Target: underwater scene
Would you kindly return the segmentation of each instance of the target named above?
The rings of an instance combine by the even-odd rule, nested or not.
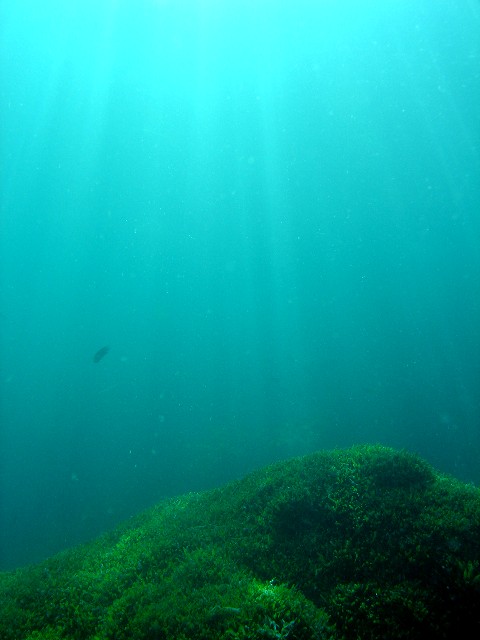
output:
[[[53,0],[1,0],[0,19],[0,640],[82,638],[355,640],[389,638],[457,638],[461,624],[475,634],[480,628],[480,253],[480,3],[476,0]]]

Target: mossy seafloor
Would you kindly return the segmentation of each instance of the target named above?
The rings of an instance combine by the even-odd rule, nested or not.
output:
[[[322,452],[267,467],[221,489],[167,500],[90,544],[76,547],[40,564],[0,576],[0,640],[81,639],[258,639],[412,639],[469,637],[480,630],[480,490],[439,474],[416,455],[377,446],[363,446],[345,450]]]

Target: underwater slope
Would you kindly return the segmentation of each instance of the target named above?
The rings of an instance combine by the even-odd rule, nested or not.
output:
[[[163,502],[101,538],[58,555],[38,565],[0,575],[0,636],[1,640],[74,638],[123,640],[129,638],[164,639],[376,639],[454,638],[480,630],[480,490],[439,474],[418,456],[378,446],[361,446],[346,450],[321,452],[269,466],[223,488],[199,494],[190,494]]]

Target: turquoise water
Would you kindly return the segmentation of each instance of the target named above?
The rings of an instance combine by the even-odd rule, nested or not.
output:
[[[251,1],[87,0],[4,0],[0,6],[1,245],[0,424],[0,568],[10,568],[37,560],[100,533],[165,496],[216,486],[266,463],[319,449],[373,441],[418,452],[441,469],[477,484],[480,478],[480,4],[450,0]]]

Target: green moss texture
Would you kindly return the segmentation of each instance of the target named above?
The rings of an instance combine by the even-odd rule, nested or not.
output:
[[[222,488],[165,501],[91,543],[68,550],[40,564],[0,575],[0,640],[50,640],[63,638],[99,640],[149,639],[154,640],[220,639],[225,640],[279,639],[301,640],[428,639],[469,637],[480,632],[480,491],[440,474],[418,456],[379,446],[360,446],[345,450],[325,451],[269,466]]]

